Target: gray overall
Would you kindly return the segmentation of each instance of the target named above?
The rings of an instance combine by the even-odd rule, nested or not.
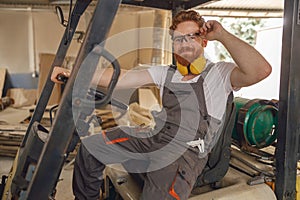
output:
[[[136,127],[117,127],[89,137],[82,139],[82,144],[77,154],[74,166],[73,183],[73,189],[76,199],[83,200],[91,200],[99,198],[99,190],[103,181],[103,172],[105,165],[115,163],[122,163],[127,171],[133,173],[145,173],[144,185],[141,199],[146,200],[183,199],[188,199],[197,177],[202,171],[207,161],[207,154],[201,155],[201,149],[199,145],[194,146],[188,145],[189,142],[203,139],[209,128],[208,127],[212,121],[207,112],[204,95],[203,86],[203,81],[211,66],[207,66],[196,83],[172,83],[171,81],[175,70],[173,66],[169,68],[165,84],[162,101],[163,105],[163,110],[154,114],[156,125],[154,129],[148,130]]]

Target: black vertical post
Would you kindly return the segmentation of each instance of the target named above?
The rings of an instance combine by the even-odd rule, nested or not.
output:
[[[299,54],[300,50],[300,27],[299,0],[285,0],[284,7],[284,23],[283,30],[281,72],[279,104],[279,120],[278,127],[279,131],[278,140],[276,151],[276,177],[275,192],[278,200],[295,200],[296,196],[296,173],[298,157],[297,154],[299,148],[300,112],[298,111],[300,107],[300,84],[299,80],[300,74],[300,58]]]
[[[54,67],[56,66],[60,66],[62,65],[68,49],[71,43],[71,40],[73,36],[77,27],[79,21],[82,14],[90,3],[92,1],[90,0],[77,0],[72,13],[71,15],[72,21],[69,21],[70,25],[69,26],[70,28],[65,30],[65,31],[57,51],[53,62],[51,67],[50,72],[52,72]],[[24,138],[20,146],[23,147],[25,146],[29,133],[34,122],[40,122],[41,120],[49,100],[50,96],[51,96],[54,85],[50,78],[51,78],[51,73],[49,73],[47,77],[47,81],[46,81],[36,106],[36,108],[31,119],[29,124]],[[65,37],[70,39],[70,40],[66,41]]]

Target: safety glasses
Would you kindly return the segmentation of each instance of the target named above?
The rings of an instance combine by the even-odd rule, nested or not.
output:
[[[187,34],[173,37],[172,39],[175,44],[181,44],[183,41],[188,42],[195,42],[200,36],[201,35],[200,32],[196,32],[196,33]]]

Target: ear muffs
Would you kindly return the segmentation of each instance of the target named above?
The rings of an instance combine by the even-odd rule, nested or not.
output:
[[[181,65],[181,64],[177,62],[177,70],[184,76],[188,74],[189,72],[195,75],[197,75],[201,73],[205,67],[206,63],[206,59],[202,56],[201,56],[195,60],[188,66]]]
[[[189,71],[187,66],[184,66],[177,62],[177,70],[184,76],[188,74],[188,70]]]

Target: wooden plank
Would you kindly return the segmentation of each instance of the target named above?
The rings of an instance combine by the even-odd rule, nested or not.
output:
[[[25,131],[27,130],[27,126],[25,125],[0,125],[0,131]]]
[[[15,157],[16,154],[19,147],[20,146],[6,146],[0,145],[0,156],[4,156]]]
[[[20,145],[23,139],[25,134],[26,134],[27,126],[23,125],[0,125],[0,156],[4,156],[15,157],[15,156]]]
[[[0,151],[0,156],[14,157],[15,157],[16,153],[6,152],[4,152]]]
[[[11,146],[15,146],[19,147],[21,142],[22,141],[0,141],[0,145],[7,146],[5,147]]]
[[[3,90],[5,81],[6,72],[6,68],[0,68],[0,98],[1,98],[3,94]]]
[[[18,142],[22,141],[23,137],[0,137],[0,144],[1,142],[10,141],[18,141]]]

